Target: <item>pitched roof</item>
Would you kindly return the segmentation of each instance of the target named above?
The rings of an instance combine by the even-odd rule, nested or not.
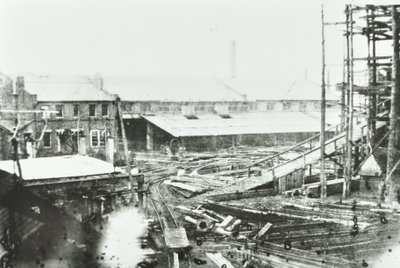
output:
[[[115,173],[113,165],[98,159],[86,156],[71,155],[71,156],[46,157],[42,158],[24,159],[20,160],[20,163],[24,180],[38,180],[58,178],[91,176],[95,175]],[[0,169],[8,173],[13,174],[18,171],[14,169],[14,164],[12,160],[6,160],[4,161],[0,161]]]
[[[217,115],[198,115],[196,119],[188,119],[181,115],[162,115],[144,116],[145,119],[167,132],[176,137],[205,136],[231,135],[244,134],[261,134],[284,133],[297,133],[320,132],[320,120],[317,114],[311,116],[308,114],[296,112],[265,112],[263,113],[242,113],[232,114],[230,119],[225,119]],[[327,113],[327,120],[328,124],[333,125],[339,123],[339,116],[335,113]]]
[[[257,80],[235,79],[225,79],[225,83],[238,92],[247,95],[248,100],[321,100],[321,86],[309,80]],[[339,97],[335,91],[327,91],[326,96],[326,100],[339,100]]]
[[[110,77],[104,76],[104,88],[111,93],[118,94],[123,101],[154,101],[175,102],[196,101],[203,102],[244,101],[244,97],[228,86],[217,79],[212,77],[206,78],[196,78],[166,77]]]
[[[95,78],[87,76],[83,76],[74,75],[76,76],[50,75],[37,75],[29,74],[24,76],[25,90],[31,94],[37,94],[37,100],[42,102],[49,101],[110,101],[115,100],[116,97],[104,90],[102,90],[96,85]]]

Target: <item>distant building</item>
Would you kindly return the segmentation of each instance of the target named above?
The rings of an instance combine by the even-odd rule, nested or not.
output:
[[[21,146],[19,148],[18,153],[22,157],[26,157],[26,143],[27,135],[33,132],[34,113],[20,113],[18,117],[16,112],[15,114],[16,107],[22,111],[32,110],[37,103],[36,96],[30,94],[24,90],[23,83],[23,79],[20,78],[15,81],[15,87],[14,82],[10,77],[0,73],[0,149],[0,160],[10,159],[12,157],[11,138],[14,136],[15,128],[18,124],[18,127],[24,134],[16,136],[17,140],[19,141]]]
[[[18,80],[17,87],[19,107],[38,112],[24,115],[19,128],[24,127],[22,141],[38,141],[34,150],[24,149],[25,155],[49,156],[64,154],[86,154],[100,158],[112,158],[114,147],[121,149],[121,135],[116,118],[117,112],[117,96],[121,101],[122,116],[127,137],[129,150],[161,150],[168,147],[184,147],[189,150],[210,150],[238,145],[265,145],[292,144],[304,140],[320,131],[320,107],[321,93],[319,85],[306,80],[301,80],[290,82],[275,81],[204,78],[117,77],[85,76],[45,76],[26,75]],[[327,92],[327,127],[338,124],[340,119],[339,97]],[[8,135],[15,124],[15,113],[6,114],[0,116],[7,116],[8,121],[1,120],[3,135]],[[15,99],[12,86],[4,87],[2,91],[8,92],[4,100],[10,107]],[[45,113],[38,111],[50,111]]]
[[[273,83],[266,81],[222,80],[214,78],[199,79],[195,78],[149,78],[127,77],[104,77],[104,87],[107,91],[120,96],[123,104],[123,117],[130,147],[134,150],[158,150],[165,146],[171,146],[171,142],[195,150],[205,150],[219,148],[226,148],[237,144],[260,145],[272,145],[280,143],[287,144],[301,141],[314,134],[318,133],[320,129],[320,122],[321,90],[318,85],[309,81],[301,81]],[[327,115],[328,126],[339,123],[339,114],[338,97],[327,94]]]
[[[13,87],[11,79],[7,77],[8,85],[2,88],[2,103],[13,103],[18,99],[18,108],[14,105],[2,106],[1,119],[0,124],[11,126],[16,119],[16,114],[6,110],[20,110],[23,122],[29,125],[23,127],[20,139],[20,144],[32,143],[33,148],[22,146],[22,154],[39,157],[78,153],[78,149],[81,153],[104,159],[113,152],[107,153],[107,141],[114,138],[116,134],[115,118],[116,114],[115,101],[116,97],[103,90],[101,86],[103,80],[98,77],[91,78],[84,76],[47,76],[26,75],[17,78],[16,89],[17,95],[13,94]],[[26,114],[21,110],[27,110]],[[80,141],[78,144],[78,136]]]

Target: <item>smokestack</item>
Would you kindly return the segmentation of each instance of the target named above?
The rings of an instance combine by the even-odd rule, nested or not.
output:
[[[13,95],[17,95],[19,91],[23,90],[25,86],[24,83],[24,77],[22,76],[18,76],[16,79],[16,85],[14,89],[13,87]]]
[[[233,80],[234,79],[237,77],[236,62],[236,42],[234,39],[232,42],[231,40],[230,53],[230,76]]]

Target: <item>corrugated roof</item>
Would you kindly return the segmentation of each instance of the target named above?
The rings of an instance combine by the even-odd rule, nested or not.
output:
[[[106,174],[114,173],[114,168],[112,164],[98,159],[86,156],[73,155],[71,156],[65,156],[51,157],[27,159],[20,160],[23,180],[39,180],[55,178],[78,177]],[[8,173],[12,174],[16,173],[18,176],[18,169],[14,167],[14,162],[10,159],[5,161],[0,161],[0,169]]]
[[[242,94],[247,95],[248,100],[321,100],[321,86],[309,80],[257,80],[235,79],[225,79],[225,83],[233,89]],[[339,100],[339,95],[334,91],[327,91],[326,96],[326,100]]]
[[[205,136],[235,135],[244,134],[258,134],[287,133],[320,132],[320,124],[319,115],[316,113],[311,116],[305,113],[293,112],[266,112],[264,113],[245,113],[231,114],[231,119],[225,119],[216,115],[199,115],[197,119],[189,119],[180,115],[162,115],[144,116],[145,119],[167,132],[176,137]],[[333,125],[339,123],[339,115],[336,113],[327,113],[327,120],[328,124]]]
[[[232,101],[244,101],[244,97],[239,94],[220,81],[214,78],[191,78],[169,77],[110,77],[104,76],[104,88],[112,94],[118,94],[123,101],[155,101],[174,102],[197,101],[201,102]]]
[[[37,94],[37,101],[110,101],[115,100],[115,97],[106,91],[99,88],[94,82],[94,77],[75,75],[77,76],[47,75],[35,75],[30,74],[24,75],[25,87],[26,91],[32,94]]]

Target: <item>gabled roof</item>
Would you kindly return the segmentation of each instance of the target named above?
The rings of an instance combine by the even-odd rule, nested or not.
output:
[[[115,100],[115,96],[100,88],[95,82],[95,78],[89,76],[69,75],[40,75],[26,74],[28,75],[23,75],[25,84],[25,90],[31,94],[37,94],[37,101],[41,102],[62,101],[111,101]]]
[[[321,100],[321,86],[309,80],[257,80],[235,79],[225,79],[225,83],[238,92],[247,95],[248,100],[317,100]],[[339,95],[334,91],[327,91],[326,96],[326,100],[339,100]]]
[[[213,136],[226,135],[251,134],[294,133],[307,133],[320,131],[320,120],[317,114],[311,116],[308,114],[296,112],[266,112],[262,113],[236,113],[231,115],[231,118],[227,119],[221,117],[217,115],[198,115],[196,119],[188,119],[181,115],[162,115],[142,116],[148,121],[175,137]],[[327,113],[327,121],[329,125],[334,125],[338,123],[340,119],[337,113]]]
[[[113,94],[118,94],[122,101],[151,101],[174,102],[213,102],[236,101],[245,101],[244,97],[219,80],[213,77],[205,78],[162,77],[118,77],[104,76],[104,89]]]
[[[104,161],[94,158],[86,156],[73,155],[71,156],[66,156],[50,157],[26,159],[21,159],[20,162],[23,178],[23,180],[41,180],[57,178],[66,178],[81,177],[115,173],[113,165]],[[14,169],[14,164],[12,160],[7,160],[3,161],[0,161],[0,169],[10,174],[18,171]]]

